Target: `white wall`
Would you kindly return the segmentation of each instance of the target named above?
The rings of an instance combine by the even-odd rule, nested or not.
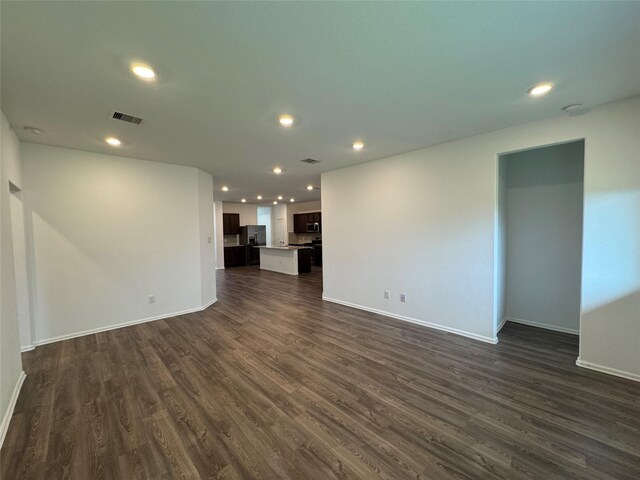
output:
[[[280,204],[272,207],[272,245],[278,245],[282,242],[288,244],[287,210],[287,204]]]
[[[12,402],[15,389],[21,378],[22,366],[20,352],[20,341],[17,311],[16,290],[13,255],[12,226],[10,208],[10,201],[9,180],[17,186],[22,187],[19,141],[10,126],[4,114],[0,112],[0,270],[0,426],[0,446],[4,438],[13,406]]]
[[[28,274],[29,269],[26,245],[25,218],[23,196],[21,191],[10,194],[10,204],[12,231],[14,271],[15,276],[16,296],[17,313],[20,336],[20,345],[22,349],[28,350],[33,348],[33,338],[30,302],[30,290]]]
[[[640,381],[640,96],[599,109],[581,119],[586,129],[583,230],[580,347],[580,359],[583,365],[634,374]]]
[[[495,157],[482,158],[474,141],[463,141],[430,148],[323,174],[322,181],[323,245],[323,285],[325,297],[462,333],[487,341],[493,341],[493,260],[495,191],[496,187]],[[354,233],[376,231],[364,241],[354,241]],[[400,292],[407,295],[407,303],[399,302]],[[384,290],[391,291],[391,300],[384,299]]]
[[[212,219],[205,204],[212,196],[207,184],[211,177],[192,168],[40,145],[24,143],[22,149],[28,196],[28,221],[32,232],[35,278],[35,335],[39,343],[84,332],[111,328],[115,325],[146,320],[201,309],[204,301],[215,297],[213,278],[201,269],[211,267],[209,255],[202,259],[203,243],[212,232]],[[155,295],[157,302],[149,304],[148,295]]]
[[[214,204],[214,215],[215,247],[216,269],[224,269],[224,245],[223,222],[223,202],[215,199]]]
[[[201,292],[201,305],[209,305],[216,301],[216,280],[215,276],[216,262],[216,254],[214,240],[215,233],[214,229],[213,190],[213,181],[212,176],[201,170],[197,170],[199,213],[200,245]]]
[[[571,333],[578,333],[580,324],[580,294],[581,276],[584,142],[574,142],[560,145],[504,155],[500,159],[507,162],[507,248],[506,315],[508,320],[542,326]]]
[[[258,225],[264,225],[266,233],[266,245],[271,245],[272,243],[271,239],[272,235],[271,229],[272,227],[272,220],[271,222],[272,214],[272,207],[259,206],[257,209],[258,220],[257,218]]]
[[[499,160],[497,186],[498,211],[495,218],[496,224],[496,254],[494,258],[495,267],[494,288],[495,303],[494,316],[494,322],[495,326],[494,335],[495,337],[506,321],[506,298],[507,262],[507,163],[503,155]]]
[[[583,234],[580,361],[582,365],[613,371],[640,378],[640,96],[634,98],[595,108],[588,114],[574,117],[562,116],[464,139],[328,173],[322,174],[323,248],[324,293],[326,297],[434,324],[441,328],[454,329],[489,340],[493,339],[498,296],[494,291],[498,249],[497,208],[497,158],[500,154],[585,138],[584,220]],[[352,232],[374,222],[378,231],[365,242],[351,242]],[[409,294],[408,304],[401,304],[396,296],[402,290]],[[385,301],[382,294],[385,287],[393,292],[393,300]]]

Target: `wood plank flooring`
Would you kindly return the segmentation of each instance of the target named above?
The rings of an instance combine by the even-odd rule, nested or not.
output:
[[[322,301],[320,270],[297,278],[245,267],[218,272],[218,303],[203,312],[125,328],[43,346],[23,355],[27,376],[1,454],[0,478],[4,480],[31,479],[334,479],[630,479],[640,479],[640,384],[576,367],[577,337],[511,324],[504,326],[498,345],[490,345]]]

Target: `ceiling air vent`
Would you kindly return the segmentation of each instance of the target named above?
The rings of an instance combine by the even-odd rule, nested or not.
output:
[[[143,123],[143,119],[139,117],[136,117],[131,115],[116,111],[115,110],[112,114],[112,118],[118,120],[119,120],[137,125],[141,125]]]
[[[315,164],[320,163],[320,161],[315,159],[309,158],[301,160],[301,162],[309,164]]]

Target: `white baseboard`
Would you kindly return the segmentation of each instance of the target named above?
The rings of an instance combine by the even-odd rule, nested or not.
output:
[[[214,298],[214,299],[201,307],[198,311],[202,311],[205,310],[212,305],[217,302],[217,298]]]
[[[34,344],[30,344],[32,345],[29,345],[21,347],[21,353],[22,353],[34,350],[36,347],[36,345]]]
[[[579,335],[579,330],[571,329],[569,328],[552,325],[536,322],[518,318],[510,317],[505,317],[506,321],[510,322],[517,323],[544,329],[577,335]]]
[[[34,346],[38,346],[48,344],[79,337],[126,327],[138,324],[145,323],[192,313],[199,312],[207,308],[216,302],[217,302],[217,298],[207,304],[200,307],[167,314],[124,322],[117,324],[82,331],[44,339],[34,342]]]
[[[26,373],[22,370],[18,378],[8,405],[3,417],[2,422],[0,425],[0,448],[2,447],[15,407],[20,391],[26,377]]]
[[[507,321],[507,316],[503,317],[499,324],[497,328],[496,334],[499,333],[502,328],[503,328]]]
[[[576,361],[577,366],[600,372],[635,381],[640,382],[640,374],[636,374],[600,365],[588,362],[582,361],[579,356]]]
[[[216,270],[223,270],[226,268],[224,267],[216,267]]]
[[[323,295],[322,299],[326,301],[378,314],[392,318],[435,329],[467,337],[476,340],[492,344],[497,344],[498,340],[497,337],[492,338],[441,325],[431,323],[426,321],[392,313],[340,300],[327,297]]]

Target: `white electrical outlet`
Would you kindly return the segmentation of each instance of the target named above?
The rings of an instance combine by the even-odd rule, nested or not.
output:
[[[386,299],[390,299],[390,291],[386,290],[384,292],[384,298]]]
[[[402,303],[406,303],[407,299],[407,297],[405,293],[401,293],[400,296],[400,300]]]
[[[156,302],[156,298],[155,295],[149,295],[148,299],[148,303],[150,304],[154,304]]]

